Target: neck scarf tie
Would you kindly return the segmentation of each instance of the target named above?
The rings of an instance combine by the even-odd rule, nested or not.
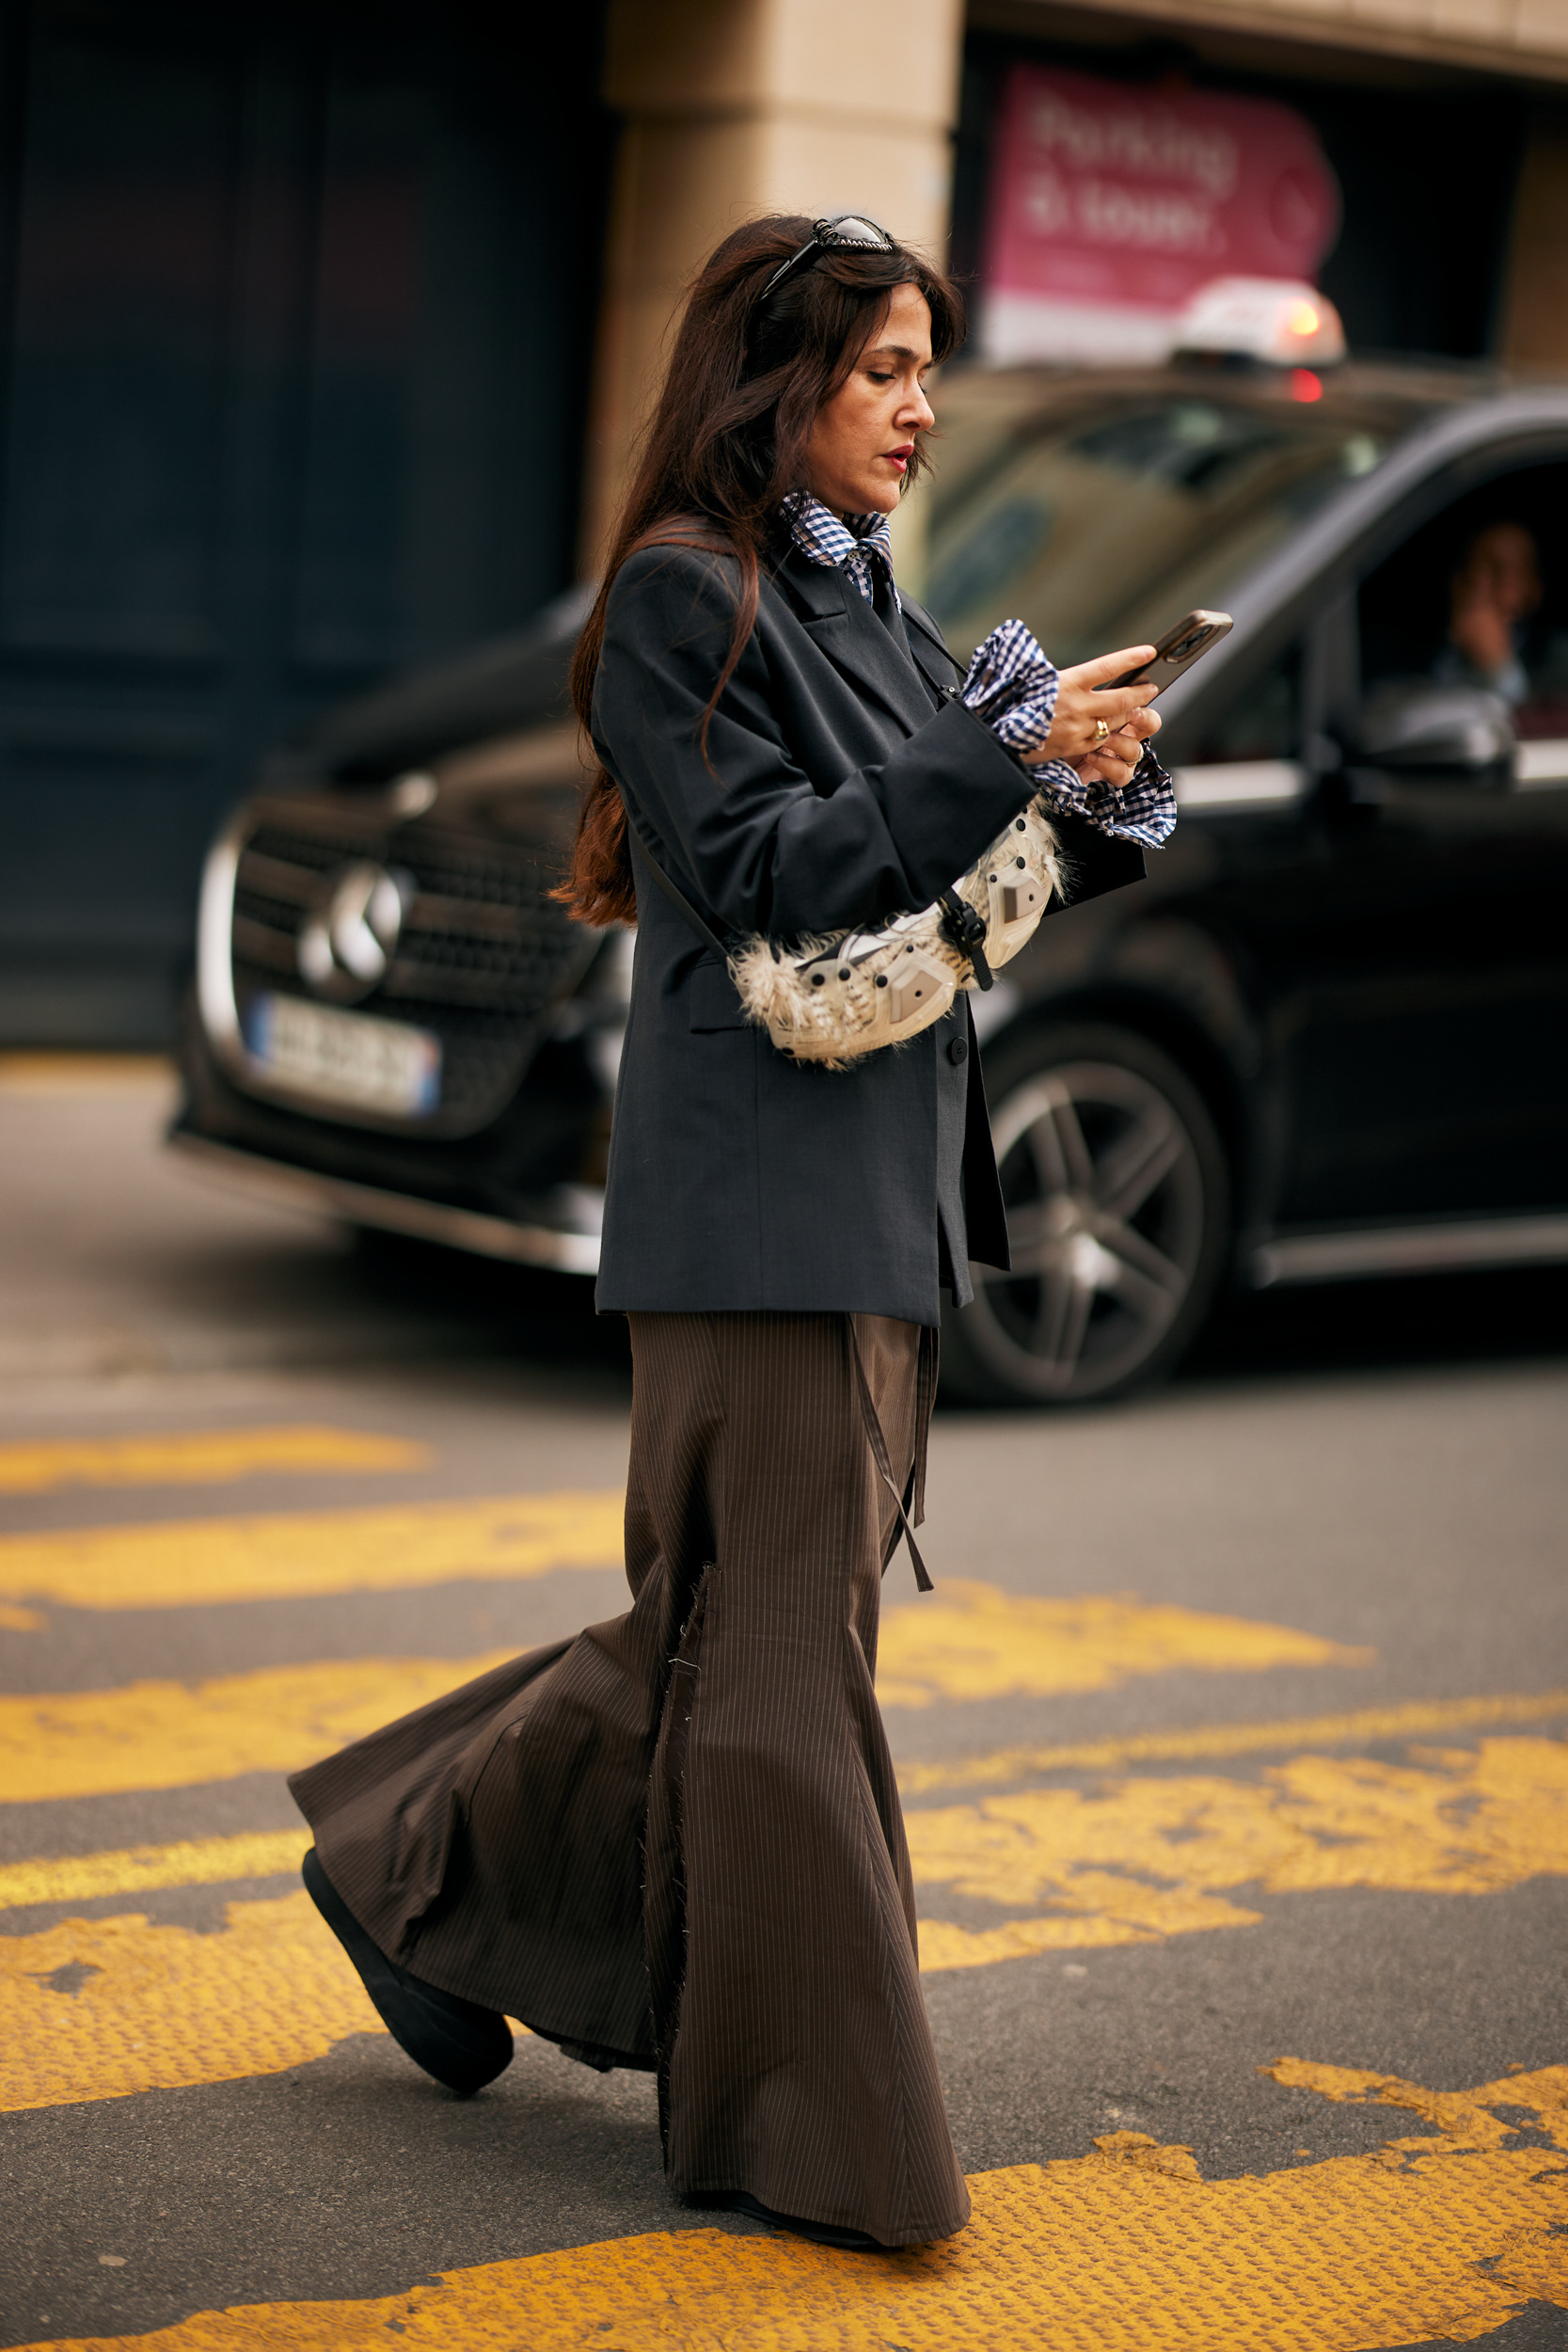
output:
[[[879,512],[839,517],[807,492],[795,492],[783,501],[782,511],[787,520],[794,544],[808,560],[825,567],[844,569],[866,602],[874,604],[879,566],[897,607],[899,598],[894,579],[888,517]]]

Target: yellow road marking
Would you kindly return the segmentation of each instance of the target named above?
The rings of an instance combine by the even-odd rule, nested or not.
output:
[[[1568,1874],[1568,1742],[1524,1737],[1483,1740],[1475,1751],[1425,1752],[1406,1765],[1305,1755],[1270,1770],[1259,1785],[1216,1777],[1125,1780],[1091,1796],[1069,1789],[1038,1790],[906,1815],[916,1885],[950,1885],[962,1895],[1011,1907],[1048,1903],[1048,1913],[976,1930],[939,1920],[921,1925],[921,1963],[927,1971],[988,1963],[1047,1949],[1149,1941],[1173,1933],[1256,1923],[1261,1915],[1226,1899],[1243,1886],[1272,1893],[1357,1887],[1477,1895],[1514,1885],[1538,1873]]]
[[[1092,1799],[1059,1789],[907,1816],[915,1882],[1018,1909],[1033,1901],[1052,1909],[980,1930],[927,1917],[921,1926],[922,1964],[927,1971],[985,1964],[1040,1951],[1125,1944],[1256,1922],[1260,1915],[1227,1899],[1241,1886],[1271,1893],[1360,1886],[1473,1895],[1511,1886],[1535,1874],[1568,1872],[1568,1743],[1509,1737],[1401,1765],[1300,1756],[1255,1784],[1219,1779],[1127,1781]],[[338,2031],[318,1979],[336,1947],[320,1942],[305,1897],[230,1903],[227,1932],[196,1937],[135,1917],[62,1924],[30,1936],[0,1937],[0,2106],[67,2103],[269,2071],[294,2063],[307,2027],[317,2054]],[[309,1838],[304,1828],[11,1866],[0,1877],[0,1899],[9,1903],[59,1901],[293,1869]],[[73,1963],[95,1969],[66,2010],[44,1980]],[[305,2007],[271,1996],[307,1947]],[[236,2020],[235,2003],[255,1978],[247,2019]],[[1384,2077],[1356,2077],[1347,2096]]]
[[[68,1901],[270,1874],[295,1867],[309,1837],[304,1827],[0,1865],[0,1909]],[[1103,1766],[1134,1758],[1223,1758],[1261,1747],[1279,1749],[1512,1722],[1568,1712],[1568,1692],[1432,1703],[1262,1725],[1212,1727],[1188,1733],[1027,1753],[1054,1763]],[[300,1699],[319,1711],[298,1716],[300,1750],[334,1737],[350,1723],[436,1693],[447,1675],[457,1677],[497,1661],[481,1660],[439,1665],[418,1661],[370,1661],[369,1666],[304,1668],[207,1686],[227,1722],[219,1762],[231,1760],[233,1730],[240,1698],[251,1699],[244,1740],[254,1738],[256,1720],[275,1730]],[[1062,1851],[1075,1870],[1090,1860],[1125,1866],[1132,1814],[1102,1793],[1086,1799],[1045,1791],[1049,1832],[1030,1831],[1036,1845],[1060,1834],[1061,1804],[1081,1823],[1093,1824],[1092,1852]],[[1153,1934],[1182,1931],[1188,1927],[1249,1923],[1257,1915],[1234,1912],[1209,1892],[1139,1886],[1137,1927]],[[1275,1825],[1297,1817],[1284,1798],[1234,1782],[1182,1781],[1130,1783],[1132,1788],[1183,1792],[1155,1803],[1162,1808],[1155,1837],[1165,1835],[1166,1808],[1186,1805],[1194,1789],[1239,1792],[1243,1805],[1262,1805]],[[1030,1922],[1025,1949],[1047,1948],[1039,1931],[1049,1923],[1061,1945],[1128,1940],[1122,1910],[1130,1890],[1117,1883],[1118,1909],[1096,1927],[1084,1906],[1052,1923]],[[1005,1802],[997,1806],[918,1811],[909,1817],[932,1865],[949,1834],[942,1824],[1006,1820]],[[163,1727],[169,1738],[189,1736],[201,1694],[167,1685],[138,1687],[152,1724],[150,1692],[166,1694],[175,1720]],[[1171,1851],[1150,1848],[1148,1818],[1141,1811],[1133,1837],[1140,1859],[1186,1862],[1193,1841],[1183,1834]],[[992,1828],[972,1842],[959,1832],[964,1868],[990,1867],[975,1860]],[[35,1726],[24,1721],[17,1732],[12,1762],[31,1750]],[[1369,1775],[1388,1768],[1362,1764],[1331,1769],[1354,1772],[1363,1804]],[[1557,1851],[1547,1813],[1542,1813],[1529,1835],[1546,1832],[1545,1857]],[[918,1771],[900,1775],[905,1791],[925,1784]],[[1010,1900],[1016,1885],[1008,1862],[1001,1874]],[[1531,1751],[1556,1758],[1558,1746],[1536,1742]],[[177,1768],[201,1767],[182,1749]],[[325,1678],[325,1690],[306,1686],[306,1677]],[[1080,1899],[1087,1890],[1081,1874],[1072,1882]],[[1535,1863],[1530,1846],[1531,1867],[1555,1867],[1549,1857]],[[356,1687],[351,1678],[363,1673],[370,1687]],[[135,1692],[103,1694],[116,1701],[138,1694]]]
[[[905,1795],[922,1794],[933,1789],[1002,1783],[1058,1771],[1112,1771],[1137,1763],[1217,1759],[1291,1748],[1400,1740],[1485,1725],[1547,1721],[1568,1713],[1568,1689],[1546,1692],[1401,1704],[1338,1714],[1241,1724],[1203,1726],[1185,1731],[1135,1735],[1053,1745],[1021,1745],[974,1756],[903,1765],[898,1781]]]
[[[278,1426],[162,1434],[97,1440],[54,1440],[0,1444],[0,1493],[37,1493],[72,1485],[107,1486],[221,1483],[261,1471],[397,1471],[426,1468],[434,1457],[430,1446],[409,1439],[323,1425]]]
[[[149,1680],[107,1692],[0,1697],[0,1791],[7,1802],[59,1799],[191,1785],[258,1771],[293,1771],[452,1689],[515,1653],[501,1651],[464,1661],[378,1659],[318,1662],[217,1678],[194,1685]]]
[[[118,1085],[140,1089],[171,1083],[174,1073],[170,1061],[162,1056],[79,1053],[18,1052],[0,1054],[0,1093],[59,1093],[96,1092]]]
[[[1539,2125],[1560,2147],[1568,2147],[1568,2067],[1550,2068],[1532,2073],[1521,2067],[1489,2084],[1459,2093],[1438,2093],[1396,2076],[1285,2058],[1257,2071],[1287,2088],[1306,2088],[1339,2104],[1378,2104],[1413,2111],[1442,2134],[1456,2152],[1505,2147],[1514,2128],[1506,2119],[1491,2112],[1493,2106],[1520,2106],[1536,2114]]]
[[[8,1604],[0,1604],[0,1629],[13,1631],[33,1631],[44,1629],[48,1620],[39,1612]]]
[[[509,1655],[500,1651],[484,1659],[367,1659],[272,1668],[194,1685],[139,1681],[114,1692],[73,1692],[0,1700],[0,1791],[9,1803],[222,1781],[243,1772],[292,1772],[481,1674]],[[1278,1626],[1259,1626],[1161,1607],[1145,1612],[1134,1602],[1011,1602],[984,1585],[971,1585],[944,1606],[946,1626],[970,1622],[976,1631],[954,1672],[967,1697],[992,1673],[991,1690],[1091,1689],[1115,1675],[1115,1641],[1122,1642],[1130,1674],[1208,1659],[1212,1668],[1356,1654]],[[881,1638],[896,1658],[922,1655],[925,1672],[936,1678],[937,1659],[924,1659],[924,1606],[886,1613]],[[512,1575],[527,1542],[557,1558],[567,1537],[530,1536],[507,1527]],[[412,1563],[405,1551],[396,1563],[364,1559],[366,1583],[398,1583]],[[412,1513],[344,1513],[338,1518],[406,1522]],[[161,1561],[166,1579],[176,1579],[188,1562]],[[1008,1621],[1018,1622],[1018,1642],[1010,1652],[1003,1636]],[[356,1562],[341,1554],[334,1563],[347,1581]],[[112,1529],[115,1540],[146,1534],[146,1529]],[[236,1521],[230,1527],[273,1527],[278,1523]]]
[[[31,1936],[0,1937],[0,2111],[17,2111],[239,2079],[280,2071],[319,2058],[347,2034],[385,2031],[350,1963],[302,1888],[278,1899],[228,1903],[224,1931],[209,1935],[129,1915],[93,1921],[69,1919]],[[308,1838],[291,1834],[294,1863]]]
[[[588,2343],[619,2352],[669,2344],[706,2352],[1360,2352],[1439,2339],[1474,2343],[1497,2329],[1530,2299],[1568,2308],[1568,2242],[1561,2234],[1563,2169],[1545,2166],[1539,2147],[1489,2146],[1455,2162],[1460,2143],[1440,2135],[1287,2171],[1204,2183],[1184,2149],[1163,2149],[1141,2134],[1113,2134],[1084,2157],[971,2176],[974,2221],[955,2241],[894,2256],[844,2254],[783,2237],[735,2236],[708,2229],[656,2233],[462,2270],[373,2301],[269,2304],[202,2312],[152,2334],[71,2341],[71,2352],[371,2352],[393,2334],[419,2352],[571,2352]],[[1568,2067],[1460,2094],[1472,2108],[1494,2103],[1532,2112],[1559,2150],[1568,2150],[1563,2104]]]
[[[261,1770],[294,1770],[502,1661],[505,1652],[468,1661],[363,1660],[263,1670],[188,1686],[150,1681],[105,1692],[0,1697],[0,1791],[10,1801],[167,1788]],[[965,1694],[1026,1689],[1084,1689],[1117,1677],[1115,1641],[1120,1640],[1130,1674],[1204,1660],[1213,1668],[1361,1656],[1291,1630],[1157,1607],[1144,1613],[1135,1602],[1014,1603],[982,1586],[966,1588],[946,1609],[947,1621],[967,1620],[978,1629],[954,1670]],[[922,1650],[925,1610],[917,1604],[887,1613],[882,1638],[896,1657],[921,1656],[923,1671],[934,1679],[942,1667]],[[511,1546],[512,1575],[527,1544],[557,1560],[568,1537],[527,1534],[510,1525],[500,1531]],[[366,1582],[414,1581],[406,1551],[396,1563],[365,1562]],[[340,1516],[402,1522],[413,1512]],[[1009,1651],[1003,1630],[1016,1615],[1019,1640]],[[341,1554],[334,1564],[348,1581],[355,1564]],[[147,1530],[110,1530],[116,1539],[147,1534]],[[1037,1612],[1051,1611],[1049,1640]],[[239,1520],[239,1529],[278,1523]]]
[[[879,1636],[878,1690],[882,1705],[925,1707],[935,1699],[964,1700],[1010,1694],[1051,1695],[1117,1688],[1131,1677],[1177,1669],[1248,1672],[1286,1665],[1367,1665],[1375,1654],[1290,1629],[1169,1605],[1145,1603],[1132,1596],[1089,1596],[1062,1599],[1009,1595],[984,1583],[943,1581],[937,1599],[888,1612]]]
[[[185,1885],[216,1883],[296,1870],[311,1837],[302,1823],[282,1831],[248,1833],[65,1857],[33,1859],[0,1866],[0,1910],[87,1900]]]
[[[353,1510],[248,1516],[0,1537],[0,1597],[99,1610],[154,1608],[416,1587],[462,1579],[493,1581],[539,1576],[553,1569],[613,1565],[622,1555],[624,1499],[619,1490],[568,1491]]]
[[[66,1921],[34,1935],[0,1939],[0,2109],[14,2110],[128,2095],[144,2090],[218,2082],[279,2071],[321,2058],[346,2034],[384,2030],[352,1967],[302,1889],[274,1900],[230,1903],[224,1932],[204,1935],[177,1926],[152,1926],[141,1915]],[[48,1979],[61,1970],[88,1970],[74,1993],[52,1989]]]

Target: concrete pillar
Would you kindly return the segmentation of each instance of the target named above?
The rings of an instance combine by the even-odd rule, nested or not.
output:
[[[606,95],[624,119],[612,196],[581,541],[583,571],[596,569],[637,432],[657,389],[670,324],[689,276],[728,230],[760,210],[827,213],[863,206],[902,238],[942,261],[947,246],[951,168],[950,135],[957,117],[963,0],[611,0]],[[900,569],[912,582],[919,566],[918,499],[897,525]]]
[[[1547,368],[1560,374],[1568,366],[1568,117],[1555,110],[1539,115],[1531,127],[1521,171],[1512,235],[1499,342],[1502,358],[1524,369]]]

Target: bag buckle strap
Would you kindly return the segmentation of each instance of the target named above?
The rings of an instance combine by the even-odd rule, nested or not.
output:
[[[935,1589],[927,1570],[915,1538],[904,1496],[894,1478],[884,1434],[865,1374],[852,1313],[846,1316],[850,1354],[854,1364],[863,1422],[878,1473],[894,1501],[914,1571],[917,1588],[925,1593]],[[914,1472],[912,1469],[910,1484],[913,1487]]]
[[[993,977],[984,952],[987,930],[986,919],[956,889],[948,888],[939,893],[939,902],[944,910],[938,928],[948,944],[970,961],[976,983],[983,993],[993,986]]]

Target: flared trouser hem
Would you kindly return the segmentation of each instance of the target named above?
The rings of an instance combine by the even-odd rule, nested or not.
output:
[[[948,2236],[968,2219],[919,1982],[912,1883],[894,1773],[873,1690],[881,1569],[899,1529],[898,1508],[868,1444],[856,1357],[895,1473],[922,1454],[935,1372],[931,1335],[892,1319],[837,1314],[632,1314],[635,1377],[626,1550],[633,1607],[623,1616],[508,1663],[293,1780],[330,1879],[382,1949],[426,1979],[589,2054],[657,2071],[666,2170],[673,2188],[697,2198],[745,2190],[776,2212],[866,2232],[890,2247]]]

